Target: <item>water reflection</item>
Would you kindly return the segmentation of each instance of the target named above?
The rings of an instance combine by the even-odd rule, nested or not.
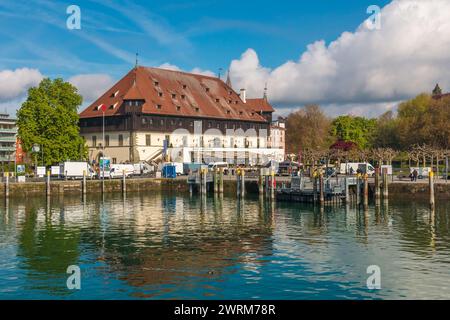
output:
[[[379,203],[366,209],[350,205],[336,206],[313,206],[274,202],[261,198],[234,199],[218,195],[202,198],[169,194],[111,195],[106,194],[82,197],[56,197],[49,199],[12,199],[0,210],[0,279],[0,298],[176,298],[194,299],[203,298],[329,299],[342,298],[422,298],[426,297],[449,298],[449,294],[439,288],[450,285],[448,270],[450,248],[449,209],[446,203],[438,205],[434,214],[430,214],[425,203]],[[365,288],[366,268],[372,264],[380,265],[383,271],[383,286],[387,289],[371,293]],[[72,292],[65,287],[66,270],[69,265],[81,265],[84,291]]]

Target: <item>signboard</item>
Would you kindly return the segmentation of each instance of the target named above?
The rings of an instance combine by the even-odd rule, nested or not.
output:
[[[18,176],[18,182],[20,183],[24,183],[26,180],[25,176]]]
[[[38,153],[40,150],[40,146],[38,144],[34,144],[32,148],[32,151],[36,153]]]
[[[38,166],[37,169],[37,176],[40,177],[44,177],[46,173],[46,167],[44,166]]]
[[[99,164],[100,166],[100,170],[103,171],[104,169],[105,173],[107,171],[109,172],[110,170],[111,162],[110,158],[105,157],[101,157],[100,160]]]
[[[58,176],[60,175],[60,167],[58,166],[52,166],[51,169],[51,175]]]
[[[16,170],[18,175],[26,173],[25,172],[25,165],[17,165],[17,166]]]

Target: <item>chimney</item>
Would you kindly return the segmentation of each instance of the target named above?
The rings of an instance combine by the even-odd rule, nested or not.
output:
[[[243,102],[246,103],[246,89],[240,89],[240,97]]]

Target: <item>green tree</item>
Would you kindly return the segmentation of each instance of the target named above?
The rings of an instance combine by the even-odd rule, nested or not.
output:
[[[18,136],[22,141],[25,152],[30,152],[34,144],[39,144],[43,151],[36,155],[39,162],[44,162],[46,166],[68,160],[73,160],[86,159],[87,151],[83,138],[79,134],[79,119],[77,111],[82,102],[82,97],[77,93],[77,89],[71,84],[60,79],[51,80],[47,78],[42,80],[38,87],[29,88],[28,97],[17,112],[17,116]]]
[[[363,149],[371,147],[374,134],[376,127],[376,119],[369,119],[362,117],[356,117],[347,115],[345,116],[340,116],[333,120],[331,127],[331,133],[336,139],[344,141],[349,141],[353,142],[357,144],[359,148]]]

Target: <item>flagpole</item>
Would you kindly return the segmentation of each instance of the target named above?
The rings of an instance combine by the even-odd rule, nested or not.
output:
[[[103,159],[102,164],[102,180],[104,180],[104,176],[105,158],[105,109],[103,105],[102,107],[102,112],[103,110],[102,117],[102,140],[103,138],[102,147],[102,155]]]

